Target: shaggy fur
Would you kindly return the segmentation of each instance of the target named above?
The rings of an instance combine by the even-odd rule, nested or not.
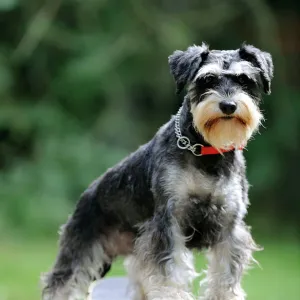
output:
[[[259,109],[261,92],[270,93],[270,84],[274,73],[271,55],[249,45],[243,45],[240,49],[227,51],[209,50],[207,45],[189,47],[186,51],[175,51],[169,58],[169,65],[179,93],[187,85],[187,91],[179,117],[181,133],[193,144],[211,145],[219,149],[234,147],[231,151],[216,155],[196,156],[187,149],[178,149],[175,131],[175,117],[159,129],[151,141],[142,146],[91,184],[81,197],[73,214],[62,228],[59,253],[51,271],[44,276],[43,300],[72,300],[85,298],[91,281],[105,276],[115,258],[122,255],[127,257],[126,266],[136,292],[135,299],[154,300],[190,300],[194,298],[190,288],[193,280],[197,275],[193,265],[192,249],[208,250],[209,262],[206,278],[202,283],[203,300],[245,300],[245,294],[241,287],[242,274],[252,260],[252,252],[257,249],[249,231],[243,220],[247,211],[248,202],[248,184],[245,174],[245,163],[242,150],[237,149],[245,145],[258,128],[263,116]]]

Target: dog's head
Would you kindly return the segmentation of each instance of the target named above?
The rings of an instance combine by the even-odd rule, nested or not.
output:
[[[206,141],[213,146],[217,148],[236,147],[245,146],[247,142],[252,135],[258,128],[263,116],[259,109],[260,97],[262,92],[270,95],[271,89],[271,80],[273,76],[273,62],[270,54],[262,51],[250,45],[243,45],[240,49],[227,51],[209,50],[207,44],[202,44],[202,46],[194,46],[190,47],[185,51],[175,51],[169,58],[169,65],[177,85],[177,91],[181,92],[183,88],[187,85],[188,96],[191,106],[191,111],[195,129],[200,132]]]

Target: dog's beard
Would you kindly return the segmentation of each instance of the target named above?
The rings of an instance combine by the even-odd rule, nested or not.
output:
[[[219,149],[223,148],[236,147],[236,148],[245,146],[252,135],[258,128],[263,117],[257,106],[255,104],[250,96],[243,92],[236,93],[229,98],[237,103],[237,109],[231,116],[224,115],[219,108],[219,103],[225,98],[214,91],[210,91],[206,97],[201,102],[196,105],[192,104],[191,109],[195,129],[202,134],[206,142]]]

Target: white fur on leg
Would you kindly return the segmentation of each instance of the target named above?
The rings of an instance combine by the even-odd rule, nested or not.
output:
[[[140,295],[136,295],[137,299],[144,299],[138,297],[143,297],[149,300],[194,300],[194,297],[191,291],[191,284],[198,274],[195,272],[193,262],[193,255],[185,246],[185,241],[179,230],[178,225],[174,225],[173,230],[175,238],[175,246],[172,255],[164,267],[165,273],[168,275],[164,275],[160,266],[149,259],[145,259],[145,255],[151,257],[151,255],[145,248],[146,243],[142,236],[137,243],[137,249],[136,254],[127,258],[126,262],[126,266],[128,273],[130,279],[134,285],[140,287],[135,291]]]
[[[130,285],[128,290],[129,298],[133,300],[147,300],[146,296],[143,289],[142,285],[135,276],[129,276],[130,278]],[[132,257],[128,257],[130,258],[126,258],[124,264],[125,268],[128,270],[128,274],[130,274],[130,266],[134,258]]]
[[[209,263],[209,267],[206,273],[206,278],[201,282],[201,286],[205,286],[204,296],[199,299],[212,300],[245,300],[246,295],[241,286],[241,281],[243,272],[249,265],[253,261],[255,261],[252,256],[252,252],[258,249],[249,232],[245,226],[242,224],[235,227],[227,239],[212,248],[208,255]]]
[[[156,266],[150,264],[146,266],[145,264],[141,265],[135,256],[132,256],[126,259],[126,266],[130,280],[131,280],[134,291],[134,300],[163,300],[193,300],[195,299],[192,294],[189,290],[186,285],[176,281],[176,274],[174,278],[167,278],[162,275],[159,270]],[[177,270],[177,271],[179,275],[180,270]],[[182,273],[183,278],[185,273]]]

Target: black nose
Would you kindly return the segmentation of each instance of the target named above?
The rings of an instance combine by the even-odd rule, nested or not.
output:
[[[232,101],[223,101],[219,103],[219,106],[221,110],[224,114],[230,115],[230,114],[234,113],[237,107],[236,103]]]

